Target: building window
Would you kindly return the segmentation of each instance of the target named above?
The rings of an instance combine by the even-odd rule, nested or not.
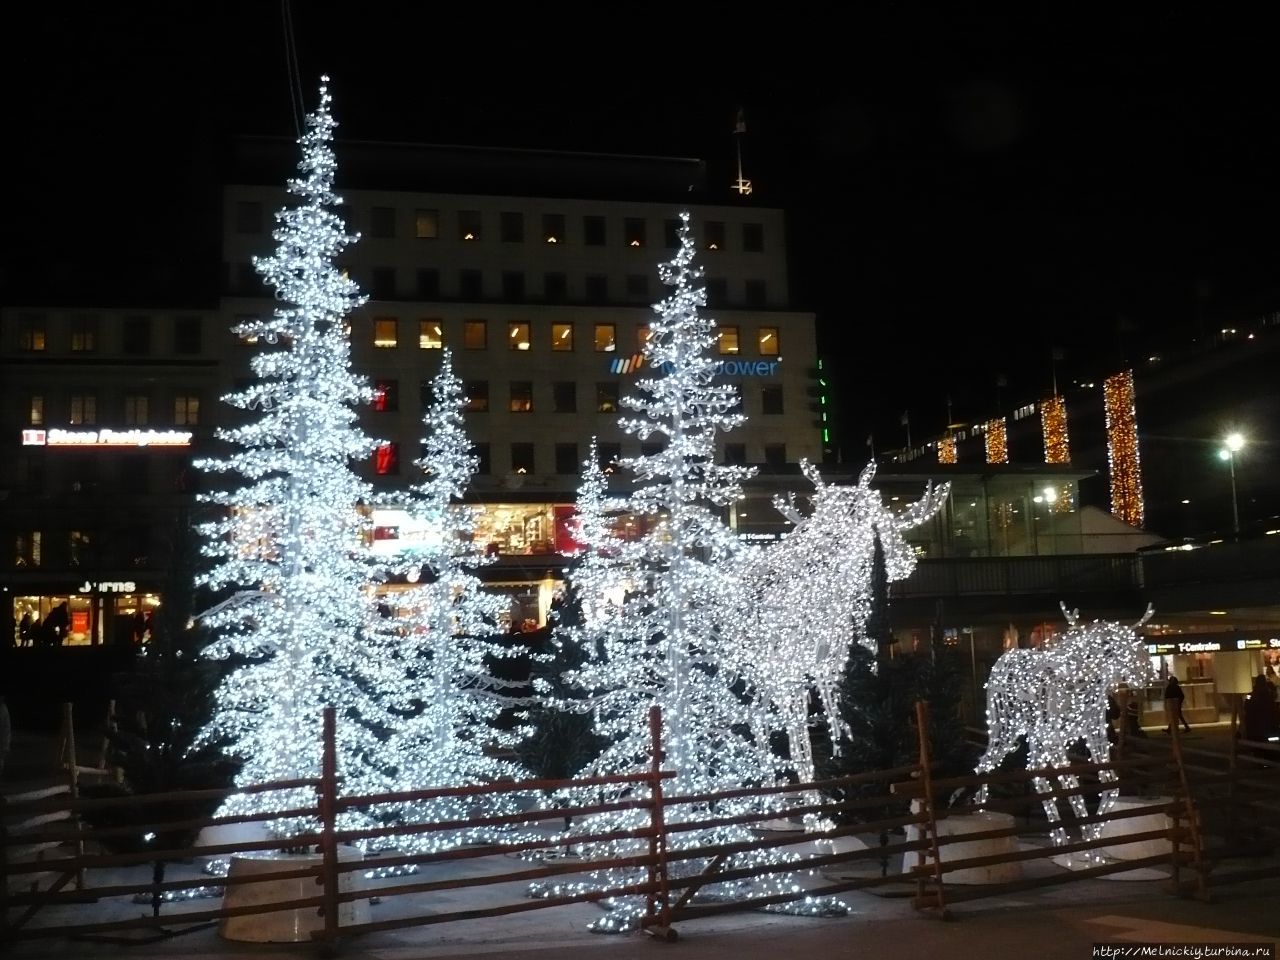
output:
[[[370,234],[371,238],[390,239],[395,237],[395,208],[383,206],[375,206],[371,208],[370,225]]]
[[[521,243],[524,239],[524,215],[520,212],[500,212],[500,241],[510,243]]]
[[[511,468],[513,472],[521,474],[532,474],[534,470],[534,444],[527,442],[511,443]]]
[[[87,554],[90,543],[90,537],[82,531],[71,530],[68,536],[68,558],[70,566],[80,566],[87,558]]]
[[[69,422],[74,425],[92,425],[97,423],[96,408],[96,394],[74,394],[70,398]]]
[[[399,444],[394,442],[390,442],[379,445],[375,450],[373,456],[374,473],[378,475],[394,475],[399,473],[400,467]]]
[[[767,385],[762,388],[762,413],[766,415],[780,415],[784,413],[783,390],[780,385]]]
[[[380,348],[395,348],[398,343],[398,322],[396,317],[379,317],[374,319],[374,346]]]
[[[71,330],[70,349],[74,352],[91,352],[97,350],[97,335],[98,321],[96,317],[88,316],[79,316],[73,318],[71,322]]]
[[[533,398],[532,381],[511,381],[510,386],[509,412],[533,412]]]
[[[555,456],[555,473],[563,475],[575,475],[579,472],[578,447],[576,443],[556,443],[554,448]]]
[[[553,323],[551,329],[552,337],[551,346],[553,351],[573,351],[574,347],[573,324],[569,323]]]
[[[646,243],[646,221],[641,218],[625,218],[624,223],[624,244],[629,247],[636,248],[643,248]]]
[[[710,251],[720,251],[725,249],[725,224],[721,221],[706,221],[703,226],[703,249]]]
[[[724,463],[727,465],[746,465],[746,445],[743,443],[734,443],[726,443],[724,447]]]
[[[584,281],[584,291],[586,302],[597,304],[608,302],[608,283],[606,275],[587,275]]]
[[[174,424],[180,426],[193,426],[198,424],[199,418],[200,401],[198,396],[193,394],[179,394],[174,397]]]
[[[480,300],[483,294],[482,272],[477,269],[461,269],[459,273],[459,295],[462,300]]]
[[[504,300],[516,302],[522,302],[525,298],[525,276],[523,272],[515,271],[503,271],[502,276],[502,295]]]
[[[603,413],[614,413],[618,411],[619,397],[619,385],[617,381],[597,382],[596,397],[596,411]]]
[[[553,383],[552,391],[553,395],[553,408],[555,413],[576,413],[576,381],[559,381]]]
[[[612,323],[597,323],[594,327],[594,348],[596,352],[613,352],[616,348],[616,325]]]
[[[19,346],[21,350],[31,352],[39,352],[46,350],[46,334],[44,317],[29,315],[22,318]]]
[[[175,353],[188,356],[201,354],[202,349],[202,340],[203,322],[200,317],[179,317],[174,319],[174,347]]]
[[[680,221],[675,219],[666,219],[663,223],[663,229],[664,247],[671,249],[677,249],[680,245],[679,231],[680,229]]]
[[[371,404],[373,410],[381,412],[394,412],[398,410],[398,380],[376,380],[374,384],[373,397]]]
[[[440,279],[439,270],[435,268],[419,268],[416,275],[417,279],[416,289],[417,297],[423,300],[435,300],[440,298]]]
[[[472,241],[481,239],[481,215],[479,211],[473,210],[461,210],[458,215],[459,240]]]
[[[707,305],[714,308],[726,306],[728,298],[727,291],[728,291],[727,280],[722,278],[707,278],[706,283]]]
[[[767,304],[767,288],[766,281],[758,279],[747,279],[745,283],[745,305],[752,308],[764,308]]]
[[[415,237],[421,239],[436,239],[439,235],[439,214],[437,209],[424,209],[420,208],[415,211]]]
[[[648,298],[648,277],[644,274],[630,274],[626,276],[625,283],[626,296],[629,301],[645,302]]]
[[[39,530],[16,534],[14,545],[14,567],[40,567],[42,563],[42,534]]]
[[[42,426],[45,422],[45,403],[43,395],[33,395],[29,397],[28,410],[28,424],[31,426]]]
[[[764,445],[764,460],[767,465],[774,467],[783,467],[786,463],[786,445],[783,443],[770,443]]]
[[[263,215],[261,203],[256,201],[237,201],[235,205],[235,229],[237,234],[261,234],[263,229]]]
[[[468,381],[465,386],[466,401],[465,408],[466,412],[475,413],[483,413],[489,411],[489,385],[487,381]]]
[[[129,426],[142,426],[147,424],[149,419],[149,399],[147,395],[135,395],[124,396],[124,423]]]
[[[775,327],[760,327],[757,333],[758,352],[762,356],[778,356],[780,351],[780,342],[779,329]]]
[[[647,323],[637,324],[637,350],[641,352],[645,351],[648,347],[650,338],[652,334],[651,326]]]
[[[428,350],[438,350],[443,348],[443,336],[442,329],[443,321],[439,319],[419,319],[419,349]]]
[[[607,237],[606,222],[604,217],[600,216],[589,215],[583,217],[583,241],[586,246],[605,246]]]
[[[617,469],[621,456],[621,444],[615,442],[597,443],[597,463],[602,470],[607,473],[613,473]]]
[[[384,300],[396,299],[396,273],[395,268],[380,266],[371,268],[370,275],[371,279],[370,286],[370,292],[373,299]]]
[[[508,350],[528,351],[531,347],[530,334],[530,324],[526,322],[513,322],[508,322]]]
[[[486,476],[492,474],[491,453],[491,448],[489,442],[478,442],[472,445],[472,453],[476,461],[476,474]]]
[[[464,325],[464,348],[470,350],[483,350],[487,348],[487,320],[465,320]]]
[[[147,317],[126,317],[123,322],[122,339],[122,349],[124,353],[135,356],[145,356],[150,354],[151,346],[151,320]]]
[[[545,300],[552,303],[564,303],[567,299],[567,275],[562,272],[549,272],[544,274],[543,281],[543,291]]]
[[[739,327],[735,326],[719,326],[717,335],[719,355],[736,355],[740,353]]]
[[[746,252],[764,252],[764,229],[762,223],[743,223],[742,228],[742,236],[743,240],[742,249]]]
[[[543,227],[543,242],[549,244],[562,244],[566,241],[565,228],[565,217],[561,214],[544,214],[542,219]]]

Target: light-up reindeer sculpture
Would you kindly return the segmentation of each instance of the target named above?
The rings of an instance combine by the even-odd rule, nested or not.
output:
[[[876,466],[870,462],[853,486],[823,482],[817,468],[805,462],[800,467],[814,487],[811,511],[803,515],[793,498],[775,498],[774,505],[795,526],[781,542],[752,550],[743,570],[753,607],[733,625],[740,632],[738,669],[753,691],[756,723],[785,731],[793,768],[802,783],[815,779],[815,768],[810,730],[810,702],[815,694],[824,711],[834,744],[843,734],[838,705],[838,682],[847,661],[851,635],[866,644],[863,628],[869,613],[874,537],[880,538],[889,581],[903,580],[915,569],[916,555],[903,534],[934,516],[947,499],[949,484],[926,488],[924,497],[900,513],[891,512],[871,485]]]
[[[1154,614],[1150,605],[1141,619],[1132,627],[1109,620],[1080,625],[1078,613],[1061,604],[1070,628],[1041,649],[1010,649],[995,662],[987,684],[988,747],[975,768],[979,775],[996,769],[1025,736],[1028,746],[1028,770],[1069,766],[1068,747],[1082,739],[1094,764],[1110,762],[1106,713],[1109,693],[1123,684],[1140,689],[1156,676],[1147,648],[1136,630]],[[1042,802],[1056,846],[1067,842],[1056,799],[1046,795]],[[1110,810],[1118,791],[1109,788],[1100,795],[1098,814]],[[1087,817],[1085,798],[1074,792],[1069,799],[1076,817]],[[1062,789],[1077,790],[1078,778],[1071,774],[1056,777]],[[1048,778],[1036,777],[1033,781],[1037,793],[1046,794],[1053,788]],[[1084,839],[1096,839],[1101,833],[1101,825],[1096,823],[1084,826]],[[1109,785],[1117,779],[1113,770],[1099,770],[1099,779]],[[979,806],[987,801],[987,791],[985,783],[975,798]]]

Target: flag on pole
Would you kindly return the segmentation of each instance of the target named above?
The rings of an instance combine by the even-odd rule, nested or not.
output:
[[[873,434],[868,434],[866,438],[866,444],[869,448],[873,446]]]
[[[909,425],[909,411],[905,411],[901,414],[900,421],[901,425],[905,426]]]
[[[737,112],[734,133],[737,134],[746,134],[746,129],[745,118],[743,109],[739,108]]]

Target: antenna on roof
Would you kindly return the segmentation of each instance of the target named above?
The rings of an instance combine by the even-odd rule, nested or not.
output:
[[[752,184],[750,180],[744,178],[742,158],[742,139],[746,132],[745,118],[743,109],[739,106],[734,131],[737,159],[737,179],[730,187],[743,196],[750,195],[752,191]]]

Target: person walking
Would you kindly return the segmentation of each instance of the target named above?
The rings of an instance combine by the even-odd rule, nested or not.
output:
[[[1185,694],[1180,683],[1175,675],[1170,674],[1164,693],[1166,716],[1168,723],[1165,729],[1165,733],[1172,733],[1171,728],[1179,723],[1188,733],[1191,729],[1183,713],[1183,705],[1185,698]]]

